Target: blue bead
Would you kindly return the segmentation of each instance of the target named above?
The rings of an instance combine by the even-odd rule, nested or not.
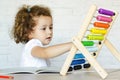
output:
[[[79,53],[81,54],[75,54],[74,59],[85,58],[83,54]]]
[[[85,63],[87,61],[84,59],[81,59],[77,60],[73,60],[71,64],[72,65],[76,65]]]

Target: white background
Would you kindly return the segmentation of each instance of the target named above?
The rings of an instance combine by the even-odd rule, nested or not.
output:
[[[19,66],[19,62],[23,46],[22,44],[16,44],[10,37],[10,31],[13,25],[14,21],[15,15],[20,7],[24,4],[33,5],[37,4],[38,5],[42,4],[43,5],[50,7],[52,11],[54,24],[54,36],[53,40],[51,44],[55,44],[71,41],[72,37],[76,35],[80,30],[81,27],[80,27],[87,13],[87,12],[92,4],[96,4],[100,9],[100,7],[116,11],[120,12],[120,0],[2,0],[0,3],[0,68],[4,68],[13,67]],[[120,68],[120,63],[114,58],[106,47],[103,47],[98,58],[97,58],[100,64],[105,68]],[[108,38],[118,50],[120,53],[120,15],[118,15],[117,19],[112,27],[112,28],[108,36]],[[51,62],[52,66],[62,66],[63,63],[67,55],[67,53],[63,55],[52,59],[51,58]]]

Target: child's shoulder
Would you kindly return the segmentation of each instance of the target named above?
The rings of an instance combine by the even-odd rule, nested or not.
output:
[[[25,45],[26,49],[27,48],[31,46],[31,47],[38,46],[43,46],[41,42],[37,39],[32,39],[28,41]]]
[[[32,39],[28,41],[27,44],[32,43],[41,43],[40,40],[36,39]]]

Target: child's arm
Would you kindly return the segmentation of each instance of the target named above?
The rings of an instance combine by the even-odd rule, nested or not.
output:
[[[65,43],[52,46],[46,47],[41,47],[37,46],[33,48],[31,52],[32,56],[42,58],[50,58],[58,56],[70,50],[73,44],[72,42],[67,42],[69,43]]]

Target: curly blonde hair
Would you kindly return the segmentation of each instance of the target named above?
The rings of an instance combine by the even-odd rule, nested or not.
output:
[[[36,5],[31,7],[29,6],[23,5],[21,9],[20,7],[20,9],[17,13],[15,18],[15,22],[12,30],[12,35],[14,39],[15,42],[18,43],[27,43],[29,41],[29,37],[28,37],[31,32],[33,31],[33,27],[36,26],[36,23],[34,19],[32,18],[37,17],[38,17],[42,15],[43,16],[50,16],[52,18],[51,12],[49,8],[48,7]]]

